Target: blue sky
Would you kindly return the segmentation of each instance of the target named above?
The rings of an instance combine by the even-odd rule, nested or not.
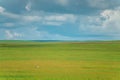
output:
[[[0,40],[120,40],[120,0],[0,0]]]

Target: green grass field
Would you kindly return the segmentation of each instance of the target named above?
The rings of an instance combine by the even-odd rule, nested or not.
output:
[[[119,41],[113,42],[86,42],[82,43],[78,42],[66,42],[52,43],[28,42],[6,42],[2,41],[4,42],[0,42],[0,80],[120,80],[120,43]]]

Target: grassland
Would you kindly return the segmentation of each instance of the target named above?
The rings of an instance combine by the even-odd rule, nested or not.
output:
[[[33,42],[6,42],[2,41],[1,43],[0,41],[0,80],[120,80],[120,43],[119,41],[113,42],[86,42],[82,43],[78,42],[64,42],[56,43],[58,42],[53,43],[49,43]]]

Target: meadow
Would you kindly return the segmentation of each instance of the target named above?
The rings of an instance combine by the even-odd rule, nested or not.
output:
[[[99,42],[23,42],[6,42],[2,41],[1,43],[0,41],[0,80],[120,80],[120,43],[119,41]]]

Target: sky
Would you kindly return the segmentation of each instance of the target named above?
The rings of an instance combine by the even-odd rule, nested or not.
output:
[[[0,40],[120,40],[120,0],[0,0]]]

